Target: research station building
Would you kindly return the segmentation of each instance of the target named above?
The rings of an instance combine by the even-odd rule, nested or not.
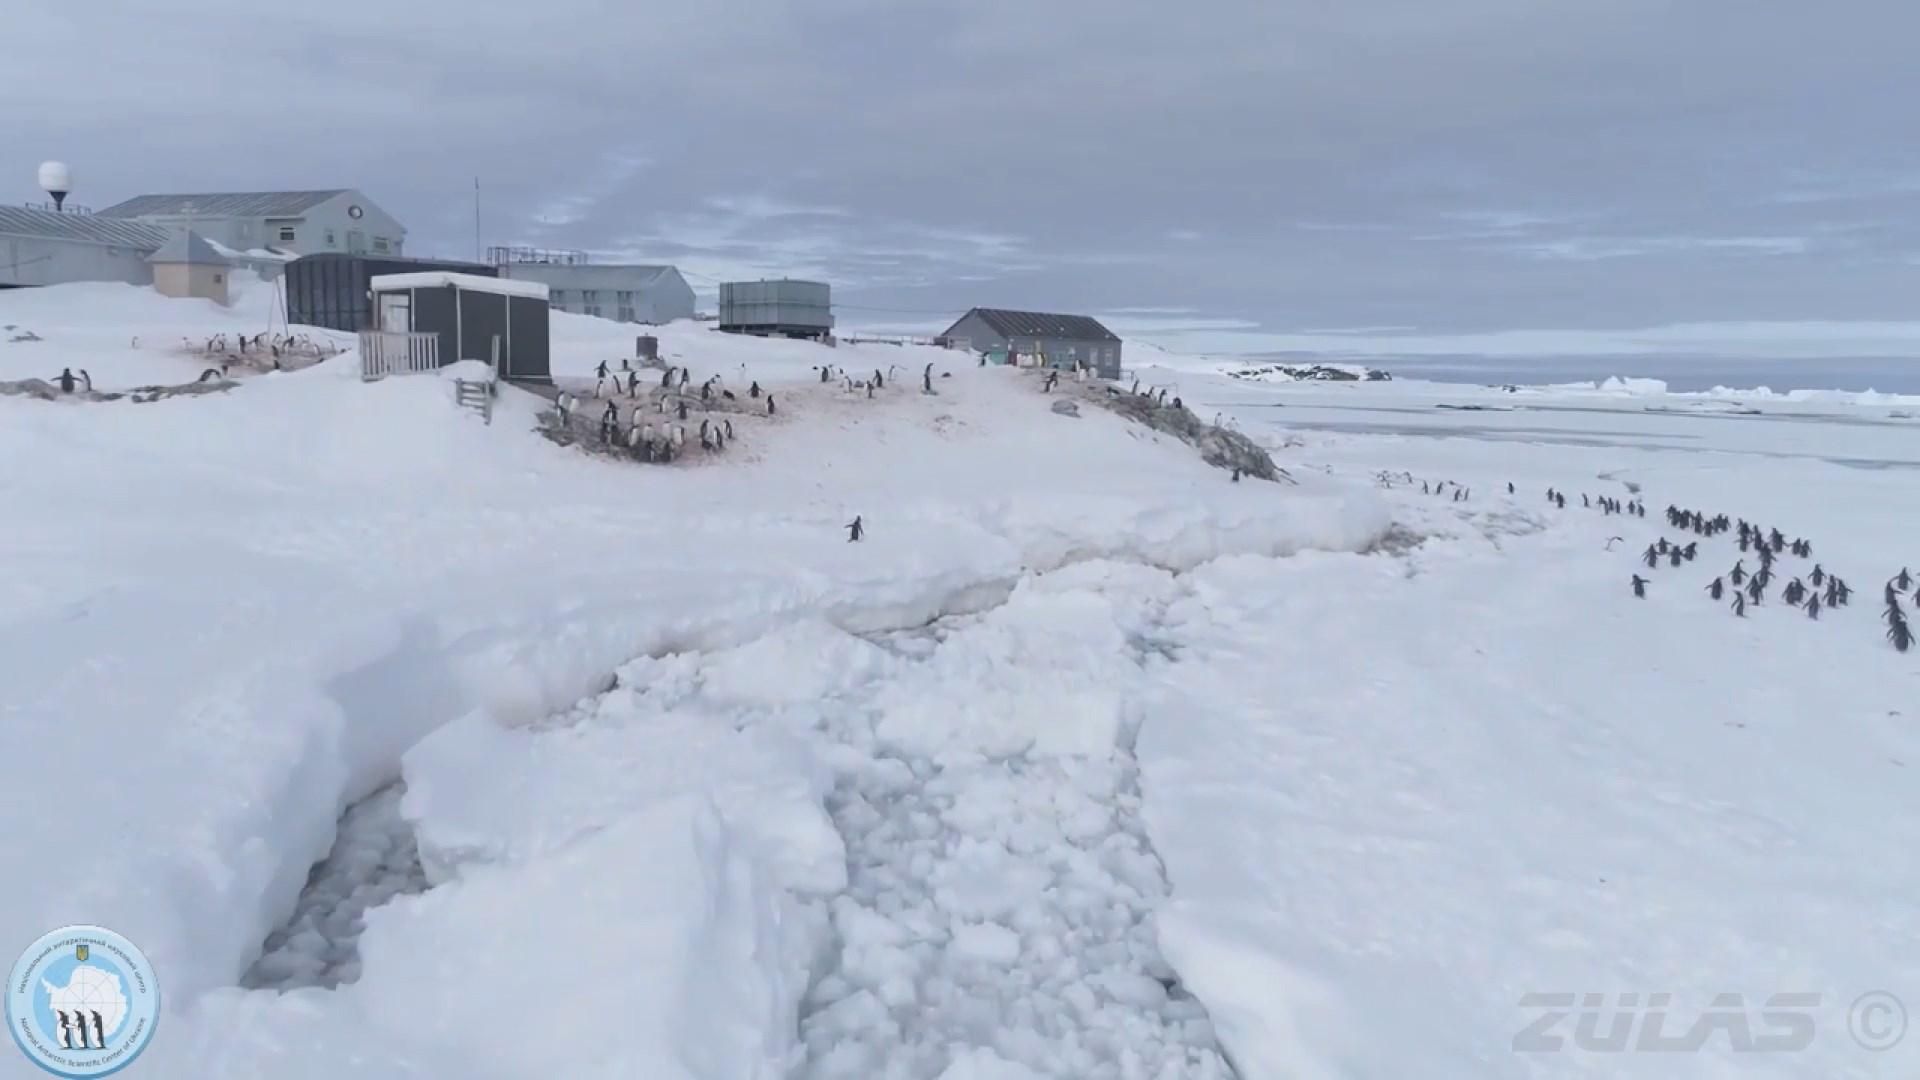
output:
[[[1088,316],[980,308],[973,308],[941,335],[943,339],[1005,361],[1010,354],[1039,357],[1043,366],[1071,370],[1084,363],[1101,378],[1117,379],[1121,376],[1122,340],[1097,320]]]
[[[267,249],[298,254],[333,251],[355,254],[402,255],[407,229],[355,188],[297,191],[271,191],[140,195],[96,212],[95,218],[140,222],[161,227],[169,233],[189,229],[219,245],[237,252]]]

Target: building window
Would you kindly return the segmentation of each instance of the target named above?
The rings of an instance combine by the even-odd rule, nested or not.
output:
[[[631,305],[633,298],[633,292],[624,290],[617,292],[618,302],[625,305]]]
[[[278,238],[280,242],[294,242],[296,234],[294,227],[288,226],[281,226],[278,231]]]
[[[550,298],[550,308],[553,310],[565,310],[563,301],[557,297]]]
[[[619,309],[619,321],[626,322],[637,322],[635,310],[632,306],[621,306]]]
[[[387,239],[383,237],[374,237],[372,240],[372,248],[374,252],[385,253],[389,250],[389,244]]]
[[[219,273],[214,273],[212,276],[212,282],[215,284],[219,284],[223,283],[223,275]]]
[[[550,299],[555,306],[564,306],[567,294],[564,289],[550,289]]]
[[[582,290],[582,297],[583,301],[590,304],[597,303],[599,299],[599,294],[597,290]]]
[[[336,246],[336,235],[333,229],[329,228],[324,231],[324,244],[329,248]]]
[[[587,305],[585,312],[589,317],[600,317],[602,313],[601,308],[597,305]]]

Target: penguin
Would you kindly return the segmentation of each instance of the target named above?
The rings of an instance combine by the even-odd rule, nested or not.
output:
[[[1423,494],[1432,494],[1429,484],[1425,481],[1422,481],[1422,490]]]
[[[1810,619],[1818,620],[1821,607],[1821,600],[1818,594],[1814,594],[1808,599],[1805,605],[1805,609]]]
[[[103,1018],[101,1013],[97,1010],[91,1010],[91,1021],[93,1036],[92,1049],[105,1049],[105,1038]]]
[[[734,436],[733,426],[730,419],[723,421],[724,433],[730,441]]]
[[[762,395],[762,391],[760,386],[757,381],[751,383],[749,390],[749,396],[754,399],[759,399]]]
[[[848,531],[848,542],[858,542],[863,539],[864,531],[862,517],[857,515],[846,527]]]
[[[1813,587],[1820,588],[1825,584],[1826,576],[1820,564],[1816,563],[1809,575],[1809,580]]]
[[[609,374],[609,367],[603,359],[596,367],[595,372],[597,378],[603,380],[607,378]]]
[[[1913,635],[1907,622],[1904,617],[1899,617],[1890,621],[1887,633],[1887,639],[1891,642],[1898,652],[1904,653],[1910,650],[1913,643]]]
[[[689,407],[687,401],[683,399],[678,403],[677,418],[682,421],[689,420]]]
[[[1241,479],[1241,471],[1238,467],[1232,468],[1231,481],[1237,484]]]
[[[1746,592],[1749,599],[1753,604],[1758,605],[1763,602],[1765,586],[1759,578],[1755,577],[1749,581]]]
[[[1697,556],[1697,542],[1689,542],[1682,550],[1683,557],[1689,562],[1693,561]]]
[[[56,1034],[56,1040],[59,1047],[63,1049],[75,1049],[71,1041],[72,1019],[67,1010],[56,1010],[58,1028]]]
[[[1564,510],[1566,507],[1566,498],[1564,494],[1558,494],[1556,498],[1556,504],[1558,509]]]
[[[772,416],[776,414],[776,408],[773,394],[769,393],[766,396],[766,407],[767,415]]]
[[[1642,559],[1648,568],[1657,568],[1659,561],[1659,554],[1654,546],[1650,545],[1648,549],[1643,553]]]
[[[1649,582],[1636,574],[1631,577],[1632,588],[1635,596],[1639,598],[1644,598],[1646,594],[1644,589]]]
[[[1583,493],[1582,498],[1582,502],[1583,508],[1591,508],[1590,500],[1588,495]]]
[[[1724,592],[1724,586],[1722,578],[1716,577],[1707,588],[1711,599],[1718,601],[1722,599]]]
[[[1745,618],[1745,614],[1746,602],[1744,594],[1737,591],[1733,595],[1732,611],[1738,617]]]
[[[1680,567],[1683,562],[1683,557],[1681,551],[1678,547],[1674,547],[1669,551],[1670,562],[1670,566],[1674,568]]]
[[[1664,538],[1660,538],[1657,543],[1656,547],[1657,553],[1663,556],[1668,554],[1669,548],[1668,541]]]
[[[1515,494],[1515,485],[1510,481],[1506,484],[1507,492],[1510,496]]]
[[[1913,580],[1907,568],[1903,567],[1900,572],[1894,580],[1898,588],[1901,592],[1907,592],[1912,586]]]

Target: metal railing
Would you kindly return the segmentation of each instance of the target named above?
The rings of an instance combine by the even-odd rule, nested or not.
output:
[[[415,333],[364,331],[359,333],[359,349],[361,364],[361,376],[364,381],[373,381],[390,375],[415,373],[436,370],[440,365],[438,353],[439,335],[434,333]]]

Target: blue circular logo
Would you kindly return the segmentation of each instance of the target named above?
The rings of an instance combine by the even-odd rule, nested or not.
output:
[[[98,926],[72,925],[48,933],[28,947],[13,966],[5,991],[5,1020],[14,1040],[28,1058],[47,1072],[70,1079],[107,1076],[130,1065],[151,1041],[159,1014],[159,986],[150,963],[137,947],[119,934]]]

